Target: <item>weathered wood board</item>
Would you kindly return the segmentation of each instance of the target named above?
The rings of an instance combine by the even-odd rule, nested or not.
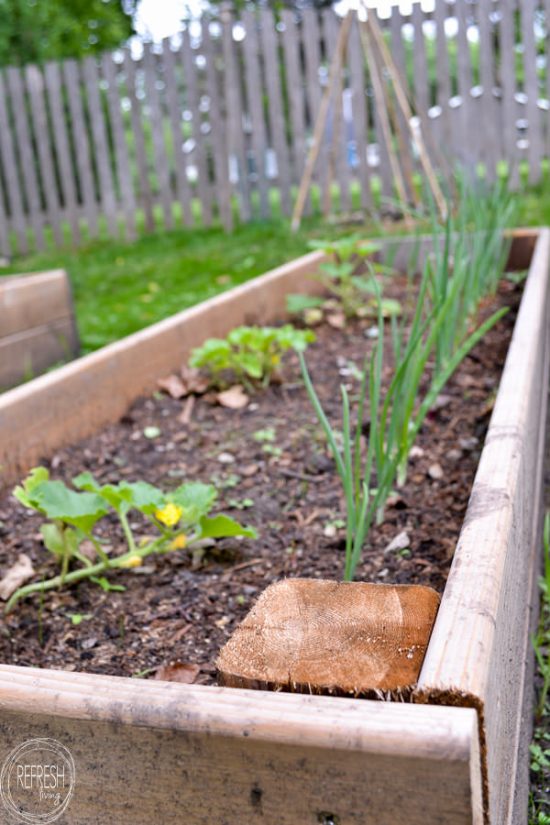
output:
[[[59,361],[66,361],[78,354],[78,340],[68,277],[64,270],[55,270],[50,272],[18,276],[7,276],[0,279],[0,390],[14,385],[23,380],[33,377]]]
[[[514,794],[522,796],[525,815],[527,810],[526,766],[517,763],[517,753],[525,750],[525,739],[524,694],[532,689],[525,675],[532,654],[531,641],[534,583],[537,574],[543,512],[542,475],[545,440],[550,344],[549,292],[550,230],[541,228],[473,488],[465,520],[417,689],[426,700],[475,707],[480,715],[486,810],[491,825],[514,825],[522,820],[514,818]],[[518,770],[522,775],[521,787],[514,782]]]
[[[397,825],[406,806],[408,825],[481,825],[481,815],[476,713],[470,709],[417,706],[359,700],[257,692],[0,666],[0,766],[14,747],[31,738],[51,737],[68,749],[74,758],[76,779],[74,794],[62,821],[68,825],[147,825],[183,821],[197,825],[316,825],[338,821],[339,825]]]

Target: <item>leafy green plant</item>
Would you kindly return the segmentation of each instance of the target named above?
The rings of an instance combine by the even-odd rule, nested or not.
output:
[[[44,544],[59,564],[60,573],[53,578],[21,587],[11,596],[6,606],[6,613],[21,599],[37,592],[41,593],[88,579],[106,590],[121,589],[121,585],[112,585],[105,573],[138,567],[147,556],[187,548],[191,550],[204,540],[234,536],[257,537],[256,531],[223,514],[210,515],[218,496],[214,485],[197,482],[187,482],[167,493],[143,481],[100,485],[88,471],[73,478],[74,490],[58,480],[50,480],[48,470],[42,466],[33,469],[21,485],[14,489],[14,497],[27,508],[38,512],[48,520],[40,527]],[[113,514],[118,518],[128,548],[122,555],[110,557],[94,529],[102,518]],[[131,510],[140,513],[155,531],[155,536],[138,543],[131,528],[129,517]],[[91,561],[81,548],[86,539],[94,546],[98,561]]]
[[[238,327],[231,331],[225,339],[212,338],[207,340],[202,346],[193,350],[189,363],[192,368],[205,369],[209,374],[213,384],[217,386],[226,386],[228,378],[243,384],[250,389],[259,384],[267,386],[280,365],[285,352],[291,349],[302,353],[316,337],[311,330],[298,330],[289,324],[281,327]]]
[[[374,255],[382,248],[377,244],[366,240],[356,235],[327,243],[327,241],[311,241],[310,247],[320,249],[332,256],[332,261],[320,265],[319,279],[327,291],[338,300],[346,317],[377,315],[378,300],[374,297],[382,287],[376,275],[393,274],[393,269],[375,260]],[[399,314],[402,309],[398,301],[382,298],[384,315]]]

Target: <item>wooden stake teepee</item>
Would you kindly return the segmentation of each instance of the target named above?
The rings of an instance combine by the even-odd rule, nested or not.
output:
[[[341,94],[341,81],[351,26],[355,15],[360,30],[361,42],[371,79],[376,110],[398,197],[402,203],[415,202],[416,194],[412,179],[412,163],[408,155],[410,140],[416,149],[422,169],[440,214],[444,218],[447,213],[447,205],[426,146],[421,126],[413,122],[413,108],[391,53],[386,44],[374,13],[369,13],[365,21],[360,21],[357,12],[349,11],[342,22],[330,68],[328,82],[322,96],[314,128],[313,139],[301,181],[291,223],[294,232],[299,228],[326,126],[331,100],[335,94]],[[328,188],[330,189],[332,170],[334,165],[335,145],[340,129],[334,127],[330,155]],[[399,153],[394,147],[393,133],[395,133],[399,147]],[[325,200],[325,211],[329,209],[330,195]],[[395,110],[394,100],[401,114],[400,118]],[[391,82],[392,90],[389,89],[385,79]],[[404,121],[408,134],[403,134]],[[365,147],[359,147],[359,151],[365,151]]]

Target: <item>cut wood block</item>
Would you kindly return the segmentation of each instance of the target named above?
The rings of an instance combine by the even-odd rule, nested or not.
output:
[[[416,684],[439,604],[439,595],[430,587],[340,582],[304,579],[288,579],[269,586],[221,651],[217,663],[220,683],[226,686],[360,695],[380,691],[400,691]]]

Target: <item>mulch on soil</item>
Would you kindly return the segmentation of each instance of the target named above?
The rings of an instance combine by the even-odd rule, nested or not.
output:
[[[220,492],[219,509],[259,529],[259,540],[221,540],[197,565],[185,550],[146,559],[145,566],[113,575],[112,582],[126,586],[125,592],[106,593],[89,582],[20,603],[0,624],[0,662],[121,675],[148,675],[172,660],[199,667],[196,683],[214,683],[216,654],[257,597],[270,582],[291,575],[341,579],[344,565],[344,503],[332,459],[300,379],[297,359],[292,355],[287,358],[284,383],[258,393],[245,410],[228,410],[197,397],[189,424],[180,421],[185,403],[160,394],[138,400],[120,421],[76,445],[60,450],[45,463],[54,477],[67,481],[87,469],[103,483],[143,479],[167,489],[189,479],[215,483]],[[371,531],[355,578],[367,581],[426,584],[443,589],[464,514],[521,295],[521,287],[504,281],[495,304],[513,308],[462,364],[430,414],[418,438],[405,486],[389,502],[384,523]],[[315,386],[333,424],[340,424],[340,383],[346,383],[354,397],[359,385],[349,364],[361,365],[370,342],[366,334],[373,320],[351,322],[343,331],[325,325],[316,329],[317,342],[308,349],[307,360]],[[38,576],[48,578],[56,572],[38,532],[42,519],[25,511],[6,491],[0,498],[0,576],[24,553],[31,558]],[[114,521],[103,530],[115,550],[124,543]],[[387,551],[389,543],[404,530],[409,538],[408,549]],[[156,438],[147,438],[143,431],[153,426],[161,431]],[[387,294],[398,293],[404,286],[398,281]],[[145,534],[145,525],[135,524]]]

